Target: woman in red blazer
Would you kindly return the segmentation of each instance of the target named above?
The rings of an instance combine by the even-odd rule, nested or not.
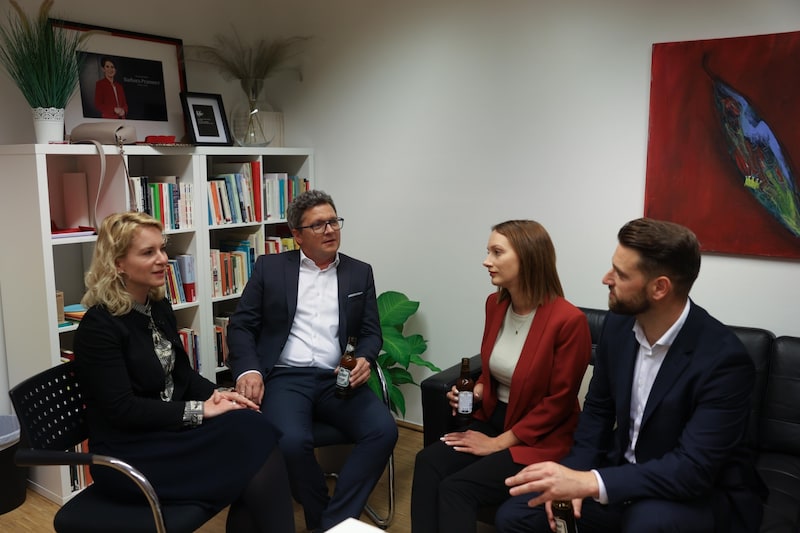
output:
[[[100,113],[102,118],[111,119],[122,119],[126,118],[128,111],[128,106],[123,86],[117,81],[115,81],[116,69],[115,63],[113,59],[109,57],[102,57],[101,62],[104,76],[96,82],[95,93],[95,106]]]
[[[546,230],[534,220],[512,220],[495,225],[490,235],[484,265],[498,291],[487,298],[485,327],[481,347],[482,373],[474,388],[475,401],[479,403],[472,422],[465,431],[449,433],[417,454],[411,500],[412,533],[464,533],[476,530],[478,507],[498,505],[510,497],[504,479],[518,472],[523,466],[543,460],[559,460],[569,451],[580,410],[577,395],[591,356],[591,338],[585,314],[565,299],[557,271],[554,247]],[[454,387],[447,395],[455,413],[457,392]]]

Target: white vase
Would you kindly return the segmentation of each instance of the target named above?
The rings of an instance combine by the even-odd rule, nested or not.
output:
[[[36,144],[44,144],[54,142],[64,142],[64,109],[51,107],[46,108],[40,107],[32,109],[35,137]]]

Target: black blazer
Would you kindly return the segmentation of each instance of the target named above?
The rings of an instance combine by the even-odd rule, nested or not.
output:
[[[253,273],[242,294],[235,312],[229,322],[227,336],[229,352],[229,363],[234,379],[249,370],[258,370],[265,376],[271,371],[288,339],[297,307],[300,259],[300,252],[296,250],[279,254],[266,254],[258,258]],[[368,358],[372,363],[376,359],[382,346],[382,340],[372,267],[368,264],[340,253],[337,269],[339,308],[339,343],[343,353],[348,335],[358,338],[358,356]]]
[[[743,492],[760,493],[763,488],[753,466],[754,454],[743,442],[755,380],[754,364],[741,343],[732,331],[692,302],[688,317],[661,366],[646,404],[635,452],[637,464],[628,464],[623,455],[629,443],[630,410],[632,379],[638,347],[633,331],[634,317],[608,313],[598,342],[594,372],[576,432],[574,448],[563,463],[569,467],[584,470],[597,468],[605,484],[610,504],[645,498],[676,500],[709,497],[717,490],[728,496],[738,512],[747,513],[754,508],[736,504],[736,497]]]
[[[157,430],[180,430],[183,426],[183,414],[186,400],[207,400],[212,394],[216,385],[192,369],[177,332],[176,320],[169,301],[163,300],[152,304],[151,310],[154,321],[174,346],[176,358],[173,373],[174,387],[173,402],[161,401],[160,395],[165,387],[165,375],[155,351],[148,317],[134,310],[120,317],[112,316],[103,306],[94,306],[87,311],[75,334],[74,347],[77,374],[86,396],[88,420],[92,439],[113,440],[117,437]]]

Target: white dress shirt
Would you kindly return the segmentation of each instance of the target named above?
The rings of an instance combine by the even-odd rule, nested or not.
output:
[[[339,343],[339,314],[337,269],[339,262],[339,256],[325,269],[321,269],[301,251],[300,260],[297,307],[288,339],[275,366],[336,368],[342,355]]]
[[[669,349],[686,321],[690,308],[690,301],[687,299],[684,309],[674,324],[651,346],[637,320],[632,328],[639,346],[634,369],[631,396],[629,431],[629,444],[623,455],[629,463],[636,463],[635,451],[644,412],[650,392],[663,362]],[[598,503],[608,504],[608,496],[602,478],[596,470],[592,470],[596,477],[599,485],[599,494]]]

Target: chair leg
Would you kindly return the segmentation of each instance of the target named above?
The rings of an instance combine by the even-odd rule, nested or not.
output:
[[[395,482],[394,461],[393,452],[388,459],[388,478],[387,482],[388,490],[388,509],[386,515],[384,516],[379,515],[369,504],[366,505],[364,510],[372,521],[381,529],[387,529],[392,522],[395,510]]]

